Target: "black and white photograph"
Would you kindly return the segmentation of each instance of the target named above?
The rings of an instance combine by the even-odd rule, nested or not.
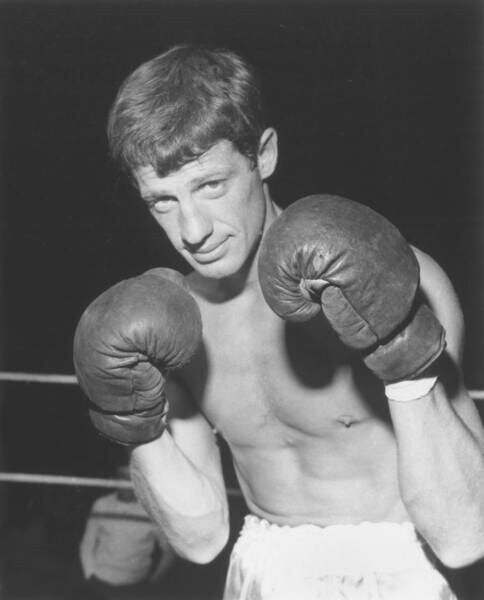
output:
[[[471,0],[0,0],[0,600],[482,600],[484,591],[484,3]]]

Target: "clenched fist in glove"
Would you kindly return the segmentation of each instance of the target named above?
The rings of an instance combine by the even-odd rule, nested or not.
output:
[[[114,441],[124,444],[137,444],[147,442],[159,436],[165,428],[166,400],[164,391],[166,372],[183,366],[194,354],[201,340],[202,324],[198,306],[188,291],[183,276],[174,270],[161,268],[148,271],[141,275],[118,283],[99,296],[86,310],[79,321],[74,338],[74,364],[79,383],[91,402],[89,414],[93,423],[100,433]]]
[[[298,321],[308,320],[322,310],[326,318],[341,340],[349,347],[361,352],[366,365],[385,383],[412,379],[424,371],[442,352],[445,346],[445,336],[443,328],[429,307],[419,300],[417,292],[419,284],[419,265],[412,250],[395,227],[383,217],[368,207],[344,198],[326,195],[313,195],[297,201],[282,212],[269,228],[263,240],[259,258],[259,278],[264,297],[271,308],[284,319]]]

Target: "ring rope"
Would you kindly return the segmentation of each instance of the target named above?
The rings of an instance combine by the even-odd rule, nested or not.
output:
[[[16,372],[4,372],[0,371],[0,381],[11,381],[27,383],[45,383],[54,384],[77,385],[78,381],[75,375],[57,374],[40,374]],[[475,400],[484,400],[484,390],[468,390],[469,395]]]
[[[133,488],[132,481],[115,479],[72,476],[35,474],[27,473],[14,473],[0,472],[0,482],[42,484],[110,488]],[[75,375],[56,374],[42,374],[15,372],[0,372],[0,381],[9,381],[27,383],[42,383],[72,385],[77,385],[78,381]],[[484,400],[484,390],[468,390],[469,395],[475,400]],[[230,496],[241,496],[240,490],[228,488],[226,493]]]
[[[11,381],[29,383],[45,383],[58,384],[77,385],[78,381],[75,375],[47,374],[39,374],[16,372],[0,372],[0,381]]]
[[[89,487],[114,488],[118,489],[123,488],[134,488],[131,481],[122,479],[102,478],[71,476],[38,474],[11,472],[0,472],[0,482],[40,484]],[[226,489],[228,496],[240,496],[241,494],[239,490],[231,488]]]
[[[104,478],[81,477],[75,476],[52,475],[6,472],[0,472],[0,482],[28,483],[37,484],[48,484],[74,486],[100,487],[111,488],[133,488],[132,483],[128,480],[123,480]]]

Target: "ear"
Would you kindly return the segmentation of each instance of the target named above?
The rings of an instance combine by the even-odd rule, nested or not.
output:
[[[278,157],[278,143],[276,131],[272,128],[267,128],[261,135],[257,160],[257,164],[262,181],[270,177],[276,168]]]

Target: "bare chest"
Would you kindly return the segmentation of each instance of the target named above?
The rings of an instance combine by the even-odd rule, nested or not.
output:
[[[378,405],[382,405],[380,387],[359,365],[358,359],[341,346],[321,323],[290,325],[270,314],[253,319],[243,314],[232,314],[226,319],[220,318],[208,320],[205,327],[204,345],[199,356],[190,368],[189,382],[193,397],[198,399],[201,409],[216,429],[232,444],[240,446],[283,445],[290,443],[291,436],[324,437],[343,427],[350,427],[375,417]]]

